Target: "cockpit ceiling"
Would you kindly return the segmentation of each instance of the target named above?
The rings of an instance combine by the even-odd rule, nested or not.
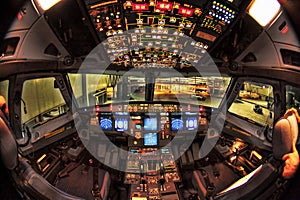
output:
[[[63,11],[59,11],[61,16],[66,24],[70,24],[68,29],[61,33],[57,33],[62,41],[75,56],[84,56],[95,46],[100,43],[104,46],[107,56],[109,62],[115,65],[138,67],[142,66],[159,67],[181,68],[193,66],[208,54],[214,58],[224,60],[225,50],[222,46],[226,46],[226,51],[233,55],[232,49],[242,50],[235,46],[231,48],[233,38],[243,41],[242,36],[237,37],[241,30],[235,30],[237,26],[241,26],[240,21],[245,18],[246,10],[251,1],[233,0],[208,0],[198,1],[186,0],[182,1],[162,0],[114,0],[108,1],[100,0],[86,0],[83,2],[79,1],[77,6],[81,13],[84,20],[84,25],[74,25],[74,17],[63,17]],[[48,20],[52,26],[57,26],[59,18],[56,13],[50,10],[45,14],[48,15]],[[63,30],[60,28],[54,28],[54,30]],[[85,32],[89,29],[89,35]],[[260,29],[254,28],[255,32]],[[72,40],[67,38],[73,36]],[[75,42],[76,36],[77,33],[77,42]],[[86,29],[84,33],[82,27]],[[94,43],[90,40],[94,38]]]

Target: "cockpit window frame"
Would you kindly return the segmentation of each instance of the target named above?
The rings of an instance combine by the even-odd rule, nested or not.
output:
[[[72,112],[72,107],[71,98],[67,87],[65,82],[65,78],[63,74],[61,73],[51,73],[47,72],[49,73],[34,73],[22,74],[18,74],[14,76],[13,87],[11,87],[11,91],[10,91],[12,99],[11,103],[13,106],[11,110],[11,114],[13,115],[13,119],[12,128],[14,129],[16,139],[22,138],[23,136],[22,129],[23,131],[21,119],[22,107],[22,103],[21,96],[22,98],[23,85],[25,81],[34,79],[51,77],[55,78],[57,85],[56,85],[60,91],[64,100],[66,104],[69,108],[68,112]]]
[[[258,146],[264,147],[269,150],[271,146],[272,134],[275,123],[282,115],[282,110],[285,108],[283,100],[286,98],[282,94],[282,82],[279,80],[272,79],[274,80],[269,79],[266,77],[261,77],[243,76],[241,77],[237,77],[232,84],[231,91],[229,91],[227,101],[227,113],[226,120],[229,126],[238,127],[238,131],[239,130],[247,134],[242,136],[243,139]],[[239,93],[243,86],[244,82],[252,82],[270,85],[273,87],[273,92],[274,98],[272,108],[272,112],[273,123],[271,127],[267,126],[263,126],[256,124],[252,121],[235,115],[229,112],[229,109],[239,95]],[[240,136],[239,132],[234,131]],[[251,127],[248,131],[247,127]],[[248,133],[251,137],[247,136]],[[243,127],[240,127],[242,123]],[[239,137],[236,134],[235,137]]]
[[[244,82],[255,82],[269,85],[273,87],[274,99],[274,120],[278,119],[280,116],[280,111],[282,108],[282,106],[280,102],[284,99],[282,95],[283,94],[280,94],[281,89],[281,85],[280,81],[275,80],[271,80],[267,78],[263,78],[248,76],[250,77],[240,77],[235,80],[232,87],[232,91],[227,95],[229,95],[227,99],[227,108],[229,108],[235,99],[239,94],[239,90],[240,91],[242,87]]]

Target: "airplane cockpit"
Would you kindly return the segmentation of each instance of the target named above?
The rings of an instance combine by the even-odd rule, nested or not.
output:
[[[294,10],[298,5],[295,1],[259,0],[205,0],[201,1],[179,0],[30,0],[19,5],[14,16],[7,29],[1,31],[0,60],[0,95],[6,99],[9,112],[6,120],[0,114],[0,153],[1,167],[10,185],[1,182],[0,199],[118,200],[185,200],[220,199],[297,199],[300,195],[294,188],[297,183],[298,172],[289,177],[284,176],[285,163],[283,157],[299,149],[298,130],[300,103],[299,64],[300,54],[299,29]]]

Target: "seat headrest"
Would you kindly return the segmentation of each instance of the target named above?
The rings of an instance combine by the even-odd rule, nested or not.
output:
[[[291,113],[286,114],[275,123],[274,130],[272,140],[273,151],[273,155],[275,159],[281,160],[283,155],[292,152],[292,145],[296,143],[298,136],[298,122],[295,113],[289,112]]]
[[[291,128],[292,136],[293,140],[293,144],[296,144],[297,143],[298,135],[298,121],[299,119],[298,112],[296,112],[293,108],[290,112],[290,110],[286,112],[287,113],[283,116],[289,121]]]
[[[5,167],[11,170],[15,168],[18,164],[18,154],[16,141],[10,129],[2,117],[0,117],[0,158],[2,161]]]

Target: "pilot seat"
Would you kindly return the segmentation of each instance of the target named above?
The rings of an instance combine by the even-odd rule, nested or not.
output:
[[[8,122],[0,109],[0,158],[5,168],[8,169],[14,180],[20,188],[22,190],[35,199],[67,200],[99,199],[104,200],[108,199],[108,195],[110,184],[110,177],[107,171],[100,169],[88,168],[90,169],[82,169],[86,166],[80,166],[74,170],[69,178],[61,179],[57,184],[58,187],[55,187],[33,169],[28,160],[18,155],[17,144]],[[86,191],[82,192],[82,188],[86,188],[87,182],[83,182],[83,170],[86,170],[85,176],[89,176],[92,183],[90,183],[91,187]],[[96,180],[98,184],[93,184]]]
[[[292,148],[298,137],[298,126],[297,119],[294,112],[294,114],[286,115],[278,120],[274,127],[272,143],[272,157],[258,167],[252,172],[241,178],[223,163],[219,163],[215,165],[206,166],[194,171],[192,181],[194,188],[196,189],[200,199],[226,199],[230,200],[241,199],[267,199],[277,190],[279,186],[284,180],[281,175],[283,170],[284,163],[282,160],[282,156],[288,153],[292,152]],[[217,177],[214,173],[216,167],[220,173]]]

